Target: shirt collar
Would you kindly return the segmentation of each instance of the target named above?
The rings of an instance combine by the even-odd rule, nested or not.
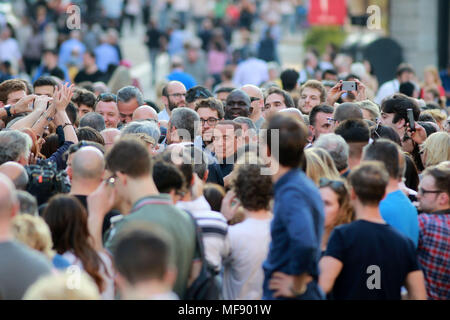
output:
[[[159,202],[162,204],[172,204],[172,202],[171,198],[169,194],[158,194],[160,195],[156,195],[146,196],[136,201],[133,206],[131,211],[132,211],[142,203],[146,201],[157,201],[159,204]]]
[[[446,209],[432,212],[432,214],[450,214],[450,208],[448,208]]]

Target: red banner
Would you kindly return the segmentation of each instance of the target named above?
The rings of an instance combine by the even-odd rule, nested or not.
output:
[[[310,25],[343,25],[345,21],[347,15],[346,4],[346,0],[309,0],[309,4],[308,21]]]

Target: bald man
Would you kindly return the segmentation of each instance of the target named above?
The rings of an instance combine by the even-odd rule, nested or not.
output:
[[[12,238],[11,227],[12,218],[19,213],[19,203],[16,190],[10,179],[0,172],[0,299],[5,300],[21,300],[28,287],[36,281],[39,277],[52,273],[52,266],[49,260],[43,254],[31,249]]]
[[[164,110],[158,113],[158,120],[165,120],[169,122],[172,110],[179,107],[186,107],[186,94],[187,90],[183,83],[176,81],[171,81],[163,87],[161,99],[165,106]]]
[[[23,166],[18,163],[10,161],[8,161],[1,165],[0,166],[0,173],[2,173],[9,177],[14,184],[16,189],[19,190],[26,190],[28,183],[28,175],[26,170]]]
[[[72,187],[70,193],[70,195],[77,197],[87,210],[87,197],[97,189],[102,182],[105,169],[105,162],[103,154],[96,148],[91,146],[87,146],[80,149],[73,154],[70,170],[70,174],[72,177]],[[119,214],[118,212],[113,212],[111,211],[105,216],[103,224],[103,234],[109,229],[111,216],[112,217]]]
[[[101,131],[101,135],[103,136],[105,143],[105,150],[106,152],[110,150],[112,147],[114,143],[117,136],[120,136],[121,131],[115,128],[108,128],[106,129]]]
[[[260,129],[265,120],[262,116],[263,111],[264,107],[264,96],[262,91],[259,87],[252,85],[245,85],[240,89],[243,91],[250,97],[251,102],[251,106],[253,110],[249,117],[253,122],[258,130]]]
[[[155,110],[151,107],[146,105],[145,105],[138,107],[133,113],[132,117],[132,121],[139,120],[147,120],[152,119],[158,121],[158,115]]]

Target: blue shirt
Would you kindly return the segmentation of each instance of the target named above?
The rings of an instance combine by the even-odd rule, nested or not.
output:
[[[447,70],[443,70],[440,72],[440,76],[442,83],[442,85],[446,93],[450,91],[450,74]],[[446,105],[449,106],[450,106],[450,99],[447,99]]]
[[[101,72],[106,72],[109,64],[118,65],[120,61],[119,60],[119,56],[116,48],[110,44],[104,43],[95,48],[96,61],[98,68]]]
[[[263,264],[264,274],[263,299],[273,299],[272,291],[267,287],[273,272],[278,271],[292,275],[299,275],[305,272],[309,274],[317,281],[319,273],[318,266],[320,255],[320,246],[324,225],[324,206],[318,189],[312,181],[300,169],[291,169],[274,184],[274,216],[271,225],[271,242],[267,259]]]
[[[59,64],[58,64],[61,68],[66,67],[72,57],[72,50],[77,49],[79,52],[77,63],[80,67],[82,65],[83,59],[83,55],[86,50],[86,46],[83,43],[76,39],[70,39],[65,41],[64,41],[61,46],[59,53]]]
[[[382,218],[390,225],[404,235],[408,237],[413,241],[416,248],[418,244],[419,231],[418,216],[417,210],[406,195],[401,190],[397,190],[388,194],[380,203],[380,207],[379,207]]]
[[[173,70],[166,78],[170,81],[178,81],[184,84],[184,85],[187,91],[188,90],[193,87],[197,85],[197,84],[194,78],[190,75],[189,74],[179,70]]]

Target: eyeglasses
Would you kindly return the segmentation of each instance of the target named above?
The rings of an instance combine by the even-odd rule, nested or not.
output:
[[[345,184],[343,181],[335,180],[331,180],[327,178],[320,178],[319,183],[319,187],[321,188],[330,187],[334,190],[338,190],[344,188],[345,188]]]
[[[333,118],[329,117],[328,116],[327,120],[329,124],[335,123],[337,120]]]
[[[441,193],[444,191],[436,190],[427,190],[421,187],[420,186],[418,192],[423,195],[425,195],[427,193],[434,193],[436,194]]]
[[[211,117],[207,119],[206,120],[201,118],[200,119],[202,125],[204,125],[207,121],[208,125],[212,126],[216,125],[216,124],[219,120],[220,119],[216,118]]]
[[[173,94],[168,94],[168,96],[172,96],[176,98],[186,97],[186,93],[175,93]]]

